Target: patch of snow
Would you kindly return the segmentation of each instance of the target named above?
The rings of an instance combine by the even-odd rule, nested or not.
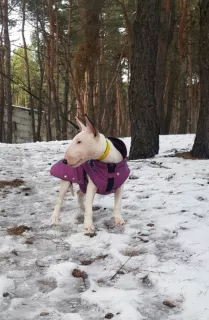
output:
[[[131,175],[126,184],[123,199],[123,214],[126,224],[124,228],[114,227],[113,220],[113,196],[96,196],[95,203],[94,221],[98,229],[94,238],[84,235],[82,219],[77,217],[79,213],[77,199],[68,194],[62,208],[62,219],[59,226],[53,226],[50,219],[59,190],[59,180],[49,175],[51,165],[62,158],[69,141],[40,142],[14,145],[0,144],[0,180],[24,179],[24,185],[17,188],[0,188],[0,320],[7,320],[75,320],[103,320],[108,313],[112,313],[117,320],[209,320],[209,309],[207,305],[209,298],[209,216],[208,198],[209,184],[208,160],[186,160],[174,157],[175,151],[182,152],[189,151],[193,145],[194,135],[160,136],[160,153],[153,159],[130,161]],[[19,236],[7,235],[7,228],[25,224],[32,229]],[[72,274],[73,269],[79,269],[88,275],[87,279],[75,278]],[[171,308],[163,304],[166,299],[176,306]],[[128,148],[130,148],[130,138],[123,138]]]

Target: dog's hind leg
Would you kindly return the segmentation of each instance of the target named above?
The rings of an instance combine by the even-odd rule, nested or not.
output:
[[[60,219],[60,210],[65,196],[71,184],[70,183],[70,182],[63,180],[61,180],[60,185],[60,190],[58,198],[56,202],[56,203],[52,216],[52,221],[54,224],[58,224]]]
[[[121,207],[123,191],[123,185],[115,191],[114,202],[115,202],[114,205],[114,216],[115,224],[118,225],[123,225],[125,223],[122,217],[121,212]]]

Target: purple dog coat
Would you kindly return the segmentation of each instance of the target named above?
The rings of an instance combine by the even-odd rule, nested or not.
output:
[[[96,160],[92,160],[88,161],[76,168],[73,168],[66,164],[62,160],[54,164],[50,170],[50,174],[54,176],[63,180],[66,180],[72,183],[77,183],[83,193],[86,193],[87,183],[88,185],[87,174],[97,187],[97,193],[104,195],[112,193],[116,191],[125,182],[129,175],[130,171],[126,160],[127,152],[125,144],[120,140],[116,138],[108,138],[121,153],[124,159],[119,163],[115,164],[111,163],[104,163]]]

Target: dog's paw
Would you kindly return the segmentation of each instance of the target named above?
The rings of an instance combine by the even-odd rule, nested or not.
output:
[[[57,225],[59,224],[61,219],[60,215],[54,214],[53,213],[51,220],[52,218],[52,224]]]
[[[90,232],[95,230],[95,228],[93,224],[93,221],[89,220],[85,220],[84,222],[84,226],[85,230]]]
[[[121,216],[116,216],[118,217],[114,217],[115,225],[124,225],[125,223],[125,222]]]

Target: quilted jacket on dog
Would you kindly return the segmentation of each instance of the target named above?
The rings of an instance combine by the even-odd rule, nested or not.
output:
[[[66,180],[72,183],[77,183],[84,194],[86,191],[88,181],[87,180],[87,174],[97,187],[97,193],[104,195],[108,194],[113,193],[125,182],[129,175],[130,171],[126,160],[127,154],[127,150],[125,144],[119,139],[110,137],[112,138],[108,138],[122,155],[124,159],[119,163],[115,164],[111,163],[104,163],[96,160],[92,160],[88,161],[76,168],[72,168],[61,160],[53,165],[49,173],[54,176],[63,180]]]

